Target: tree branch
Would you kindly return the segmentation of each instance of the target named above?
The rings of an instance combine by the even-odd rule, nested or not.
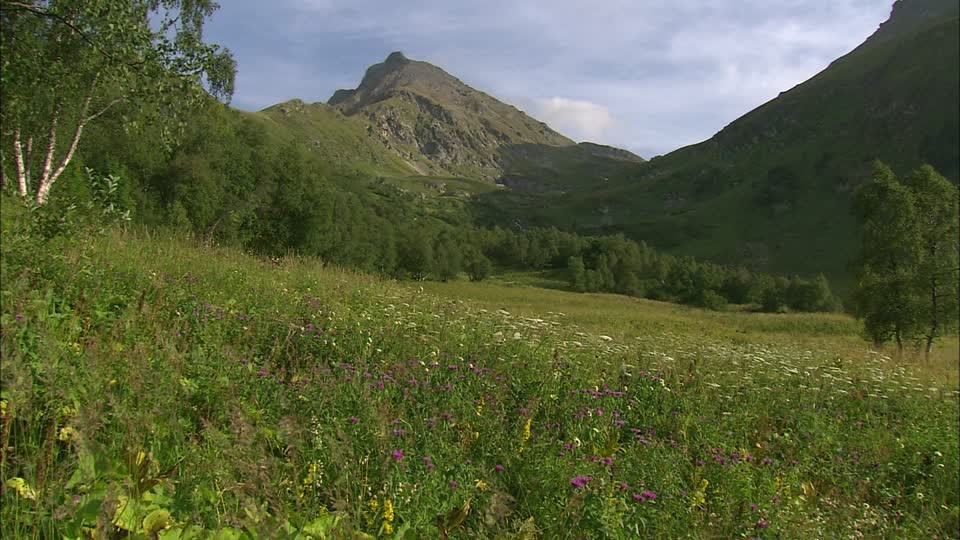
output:
[[[99,78],[99,74],[97,74],[88,92],[79,115],[78,123],[69,147],[60,164],[52,173],[47,174],[47,169],[45,164],[45,173],[41,180],[37,193],[36,199],[38,204],[44,204],[49,194],[51,186],[67,167],[75,152],[83,130],[89,120],[85,118],[94,94],[96,85]],[[103,113],[107,109],[103,109],[98,115]],[[52,152],[48,155],[48,159],[52,157]]]
[[[99,111],[89,116],[82,120],[82,123],[86,124],[102,115],[107,112],[110,108],[126,99],[126,96],[121,95],[117,97],[112,100],[105,106]]]
[[[82,30],[69,20],[58,14],[40,9],[31,4],[17,1],[6,1],[0,5],[0,11],[5,7],[11,7],[26,11],[36,15],[53,19],[59,22],[70,29],[91,46],[110,60],[110,61],[127,65],[131,67],[142,67],[147,61],[142,61],[133,63],[121,61],[100,46]]]

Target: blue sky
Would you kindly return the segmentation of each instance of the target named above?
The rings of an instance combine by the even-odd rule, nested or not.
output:
[[[892,0],[486,0],[480,3],[455,0],[273,0],[220,0],[221,7],[207,25],[206,38],[232,49],[239,65],[233,106],[252,111],[292,98],[325,102],[337,88],[355,88],[367,67],[384,59],[390,51],[401,50],[410,58],[434,63],[471,86],[514,105],[570,137],[627,148],[647,158],[704,140],[738,117],[816,74],[836,58],[859,46],[890,14]]]

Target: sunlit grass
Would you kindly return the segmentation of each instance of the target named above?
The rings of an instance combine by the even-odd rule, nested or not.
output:
[[[579,294],[494,283],[399,283],[326,266],[314,259],[264,260],[226,248],[198,247],[162,234],[114,234],[85,241],[30,244],[6,221],[3,231],[2,342],[3,455],[2,536],[31,538],[135,533],[166,538],[205,537],[216,529],[265,537],[537,537],[945,537],[958,526],[957,392],[954,339],[929,362],[872,350],[859,338],[857,322],[840,315],[769,315],[733,311],[720,313],[612,295]]]

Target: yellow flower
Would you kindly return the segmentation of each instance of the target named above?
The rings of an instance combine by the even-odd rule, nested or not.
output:
[[[393,533],[393,529],[391,524],[385,522],[383,526],[383,530],[385,535],[389,535]]]
[[[384,501],[383,520],[386,522],[393,522],[395,517],[392,502],[389,498]]]
[[[481,491],[485,491],[488,487],[488,485],[485,481],[478,479],[476,480],[475,481],[475,487]]]
[[[532,418],[527,418],[526,422],[524,426],[522,437],[522,442],[527,442],[531,436],[531,432]]]
[[[31,500],[36,500],[36,491],[22,478],[16,477],[8,480],[6,485],[18,493],[19,496]]]

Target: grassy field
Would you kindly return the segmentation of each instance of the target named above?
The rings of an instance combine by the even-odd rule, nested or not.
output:
[[[859,339],[856,322],[839,315],[763,315],[737,312],[719,313],[610,295],[582,295],[501,282],[397,283],[328,267],[313,259],[262,260],[231,249],[203,247],[162,235],[118,233],[40,241],[5,216],[2,231],[2,431],[0,532],[4,538],[91,537],[192,538],[290,537],[295,538],[631,538],[639,536],[713,538],[951,537],[960,525],[956,340],[946,343],[928,363],[871,350]]]

